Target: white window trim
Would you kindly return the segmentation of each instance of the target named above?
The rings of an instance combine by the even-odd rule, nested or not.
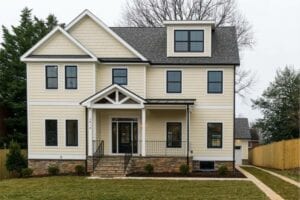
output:
[[[59,88],[60,90],[62,84],[63,84],[61,79],[62,77],[60,75],[60,65],[57,63],[46,63],[48,64],[44,64],[43,75],[44,79],[43,77],[43,87],[44,91],[51,92],[55,92],[59,91]],[[47,77],[46,74],[46,70],[47,66],[57,66],[57,78],[58,84],[57,82],[58,86],[57,89],[48,89],[46,86]]]
[[[205,148],[205,150],[208,151],[222,151],[224,148],[224,122],[222,121],[216,121],[213,120],[209,121],[205,121],[205,145],[206,143]],[[222,141],[221,141],[222,146],[220,149],[219,147],[215,148],[211,147],[212,148],[208,148],[208,123],[221,123],[222,125]]]
[[[168,68],[164,70],[164,91],[165,95],[175,96],[179,96],[183,95],[183,91],[184,87],[183,89],[184,82],[183,79],[184,81],[184,76],[183,69],[181,68]],[[181,92],[179,93],[168,93],[167,90],[167,72],[170,71],[181,71]]]
[[[128,87],[129,83],[129,70],[128,66],[114,66],[112,67],[111,68],[111,77],[112,81],[111,79],[111,84],[116,84],[114,83],[113,82],[113,70],[116,69],[126,69],[127,71],[127,78],[126,76],[127,80],[127,84],[121,85],[124,87]]]
[[[48,150],[49,149],[59,149],[60,145],[61,147],[61,142],[62,142],[59,138],[59,126],[60,120],[57,118],[51,117],[47,117],[49,118],[45,118],[41,119],[44,121],[42,121],[43,125],[43,147]],[[46,120],[56,120],[57,122],[57,145],[55,146],[47,146],[46,143]]]
[[[80,139],[80,120],[77,118],[67,118],[63,119],[64,123],[63,122],[64,138],[64,147],[68,148],[69,149],[73,149],[71,148],[77,149],[81,146],[80,143],[81,142]],[[77,146],[67,146],[67,138],[66,125],[66,121],[68,120],[77,120],[77,138],[78,136],[77,141],[78,139],[77,143]]]
[[[64,64],[64,69],[62,70],[63,84],[63,90],[69,92],[75,92],[80,90],[80,86],[79,81],[80,83],[79,79],[80,75],[79,76],[80,72],[80,66],[79,68],[78,64],[72,63],[66,63],[68,64]],[[76,66],[77,70],[77,88],[75,89],[67,89],[66,86],[66,77],[65,70],[67,66]]]
[[[205,96],[221,96],[227,93],[225,91],[224,88],[224,79],[225,75],[224,70],[223,68],[220,69],[216,68],[212,68],[210,69],[206,69],[205,80],[206,87],[205,90]],[[208,72],[210,72],[211,71],[222,71],[222,93],[208,93]]]
[[[165,144],[165,148],[167,149],[171,148],[170,149],[174,148],[177,149],[181,149],[183,148],[183,143],[184,129],[186,130],[186,124],[183,123],[183,121],[173,120],[168,120],[170,121],[165,121],[164,127],[165,129],[165,137],[164,135],[166,143]],[[180,148],[178,147],[168,147],[167,144],[168,140],[167,139],[167,124],[169,123],[181,123],[181,146]],[[186,140],[185,142],[187,142]]]

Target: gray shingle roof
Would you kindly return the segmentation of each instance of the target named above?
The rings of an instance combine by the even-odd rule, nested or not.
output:
[[[235,121],[235,139],[251,139],[250,131],[249,127],[248,120],[247,118],[236,118]]]
[[[111,29],[134,48],[149,60],[153,64],[185,64],[189,65],[194,64],[207,64],[211,65],[216,64],[226,64],[239,65],[240,61],[239,60],[238,46],[237,44],[235,28],[233,27],[219,27],[214,30],[212,34],[212,57],[194,57],[190,58],[176,57],[167,57],[166,52],[166,28],[164,27],[111,27]]]

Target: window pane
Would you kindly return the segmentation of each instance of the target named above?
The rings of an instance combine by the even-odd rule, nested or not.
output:
[[[181,147],[181,123],[167,123],[167,147]]]
[[[77,146],[78,144],[78,121],[76,120],[66,120],[66,136],[67,142],[66,140],[67,146]]]
[[[222,80],[222,72],[220,71],[210,71],[209,70],[208,75],[209,82],[221,82]]]
[[[208,123],[208,147],[211,148],[218,148],[222,147],[222,124],[220,123]]]
[[[66,88],[69,89],[76,89],[77,87],[77,78],[67,78],[66,81]]]
[[[115,84],[126,85],[127,83],[127,78],[125,77],[114,77],[114,79],[113,83]]]
[[[45,126],[46,138],[45,136],[46,142],[46,146],[57,146],[57,120],[46,120],[45,122]]]
[[[66,69],[66,77],[77,77],[77,67],[75,66],[67,66]]]
[[[167,73],[167,77],[168,81],[181,81],[181,71],[168,71]]]
[[[58,79],[56,78],[47,78],[47,88],[49,89],[53,88],[54,89],[58,88]]]
[[[167,93],[168,92],[170,93],[175,92],[180,93],[181,91],[181,84],[176,82],[177,83],[168,83]]]
[[[204,42],[190,42],[190,51],[195,52],[202,52],[204,50],[203,43]]]
[[[127,69],[113,69],[113,76],[127,76]]]
[[[175,45],[175,51],[181,51],[185,52],[188,51],[188,42],[176,42]]]
[[[222,91],[222,84],[220,83],[209,83],[208,88],[208,92],[213,93],[221,93]]]
[[[204,34],[203,36],[203,31],[199,30],[200,31],[190,31],[190,40],[193,41],[203,41],[204,37],[203,38]]]
[[[57,66],[46,66],[47,73],[47,77],[57,77]]]
[[[188,39],[188,31],[175,31],[175,41],[187,41]]]

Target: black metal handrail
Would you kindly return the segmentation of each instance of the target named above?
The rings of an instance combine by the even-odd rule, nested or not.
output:
[[[104,141],[102,140],[93,140],[93,170],[95,169],[100,160],[100,158],[104,156]]]

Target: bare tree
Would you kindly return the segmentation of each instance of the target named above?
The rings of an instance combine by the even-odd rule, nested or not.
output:
[[[163,20],[214,20],[216,24],[216,27],[225,26],[235,26],[239,49],[242,50],[246,48],[251,48],[254,44],[252,27],[244,16],[238,11],[235,0],[127,0],[127,5],[125,6],[121,22],[123,25],[141,27],[156,27],[163,26]],[[245,97],[245,94],[249,92],[251,87],[255,81],[255,75],[250,71],[239,69],[238,68],[236,76],[236,92],[241,97]]]

